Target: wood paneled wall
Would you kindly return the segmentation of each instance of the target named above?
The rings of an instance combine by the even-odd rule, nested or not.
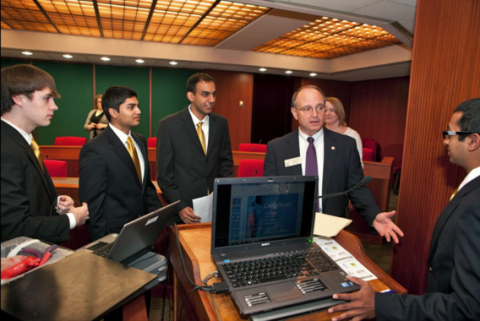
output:
[[[253,87],[253,74],[228,71],[213,70],[204,71],[215,79],[217,95],[214,112],[219,114],[228,119],[231,142],[232,146],[232,150],[238,150],[239,143],[249,143],[251,139],[252,113]],[[240,101],[244,103],[240,108]]]
[[[405,236],[399,245],[394,245],[391,267],[391,276],[406,288],[412,294],[420,294],[424,292],[428,273],[428,259],[431,236],[437,218],[447,203],[452,192],[464,178],[466,172],[457,166],[450,164],[446,150],[442,143],[441,131],[445,129],[454,109],[463,101],[480,96],[480,27],[480,0],[419,0],[417,4],[415,33],[405,138],[405,146],[399,199],[397,224],[403,229]]]
[[[313,85],[318,87],[324,92],[327,97],[335,97],[339,99],[342,103],[344,107],[346,114],[346,119],[348,123],[349,119],[351,104],[351,88],[352,84],[351,82],[331,80],[320,79],[306,78],[301,78],[299,85],[294,89],[296,90],[302,86],[309,85]],[[298,126],[298,122],[292,116],[292,130],[295,130]]]
[[[404,142],[405,125],[408,97],[409,77],[400,77],[398,78],[382,79],[356,82],[352,84],[352,88],[350,98],[350,108],[348,125],[359,133],[362,138],[370,138],[374,139],[378,142],[379,148],[377,155],[377,161],[382,159],[387,156],[398,158],[394,162],[395,165],[401,163],[401,147]],[[396,150],[395,146],[400,147],[400,151]]]

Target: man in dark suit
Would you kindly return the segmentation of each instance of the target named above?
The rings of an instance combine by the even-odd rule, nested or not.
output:
[[[377,320],[480,320],[480,153],[480,97],[462,103],[455,110],[448,125],[448,130],[443,133],[449,156],[451,162],[465,168],[467,175],[438,218],[433,231],[430,249],[426,295],[407,295],[375,293],[369,284],[357,278],[347,276],[351,280],[361,286],[360,292],[352,294],[336,294],[332,298],[351,301],[351,302],[330,308],[329,312],[348,310],[332,320],[352,319],[357,320],[376,317]]]
[[[88,209],[86,204],[80,207],[75,208],[73,199],[68,196],[58,196],[52,181],[42,161],[38,145],[34,140],[32,134],[36,127],[49,125],[54,113],[58,108],[54,101],[54,97],[60,97],[56,90],[53,78],[46,72],[36,67],[22,64],[4,68],[1,71],[1,242],[20,236],[26,236],[56,243],[69,239],[71,229],[84,223],[88,216]]]
[[[299,128],[295,131],[280,138],[274,139],[268,143],[265,164],[264,176],[299,175],[318,175],[319,195],[323,195],[342,192],[354,186],[362,180],[364,174],[354,138],[336,133],[323,127],[326,96],[317,86],[304,86],[293,94],[291,111],[294,117],[299,123]],[[380,235],[385,236],[388,242],[392,238],[398,244],[398,235],[403,236],[403,232],[390,220],[395,215],[395,211],[387,213],[381,213],[370,191],[365,186],[361,186],[348,194],[353,206],[365,220],[370,227],[375,229]],[[337,216],[346,217],[348,212],[346,195],[332,198],[318,199],[317,210],[321,212]]]
[[[214,179],[220,177],[232,177],[233,160],[227,120],[223,117],[212,112],[215,101],[216,90],[214,80],[208,74],[198,73],[189,78],[187,82],[187,97],[191,103],[188,107],[179,112],[162,119],[159,124],[157,144],[157,178],[159,186],[169,203],[180,200],[178,216],[174,216],[172,220],[177,223],[198,223],[201,218],[194,213],[192,200],[205,196],[212,192]]]
[[[120,86],[114,86],[107,89],[102,98],[102,105],[104,112],[110,123],[106,130],[82,147],[79,160],[80,171],[79,188],[80,198],[90,204],[90,221],[88,226],[91,239],[95,240],[111,233],[118,233],[125,224],[135,219],[161,207],[155,188],[150,179],[148,160],[148,152],[146,140],[142,135],[132,132],[131,127],[139,125],[141,112],[136,92],[131,88]]]

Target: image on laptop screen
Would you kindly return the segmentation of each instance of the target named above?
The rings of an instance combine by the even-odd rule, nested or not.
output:
[[[302,237],[310,237],[311,229],[315,191],[315,179],[295,181],[290,178],[283,178],[277,177],[275,181],[268,182],[266,178],[253,178],[248,180],[230,179],[224,181],[218,180],[215,208],[215,247],[226,247]]]

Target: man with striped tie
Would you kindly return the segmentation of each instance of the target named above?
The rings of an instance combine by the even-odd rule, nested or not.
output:
[[[21,64],[2,68],[1,75],[1,242],[20,236],[35,238],[55,243],[65,241],[69,239],[71,229],[84,223],[88,216],[88,208],[86,204],[75,208],[73,199],[68,196],[58,196],[52,181],[43,163],[38,145],[33,138],[32,133],[38,126],[49,126],[54,113],[58,109],[53,98],[59,98],[53,78],[48,73],[32,65]]]
[[[467,174],[438,218],[433,231],[430,249],[428,275],[426,291],[424,295],[407,295],[376,293],[368,283],[353,277],[347,278],[361,286],[360,292],[349,294],[336,294],[332,298],[351,302],[331,307],[328,312],[347,311],[334,319],[335,321],[353,318],[353,320],[369,319],[374,317],[378,320],[480,320],[480,152],[480,97],[461,103],[455,110],[448,125],[448,130],[443,131],[443,142],[446,147],[451,162],[465,169]]]
[[[104,132],[98,135],[82,147],[79,160],[80,173],[79,186],[80,199],[88,203],[90,207],[90,220],[88,224],[89,233],[92,240],[96,240],[111,233],[119,233],[124,224],[161,207],[161,203],[158,197],[155,187],[150,179],[150,175],[148,163],[148,152],[146,140],[143,135],[133,132],[131,128],[140,124],[140,110],[136,92],[132,88],[121,86],[112,86],[105,91],[102,98],[102,106],[109,123]]]

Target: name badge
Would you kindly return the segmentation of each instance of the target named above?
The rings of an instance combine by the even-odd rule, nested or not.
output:
[[[299,157],[301,156],[285,160],[284,163],[285,161],[285,167],[289,167],[301,164],[301,157]]]

